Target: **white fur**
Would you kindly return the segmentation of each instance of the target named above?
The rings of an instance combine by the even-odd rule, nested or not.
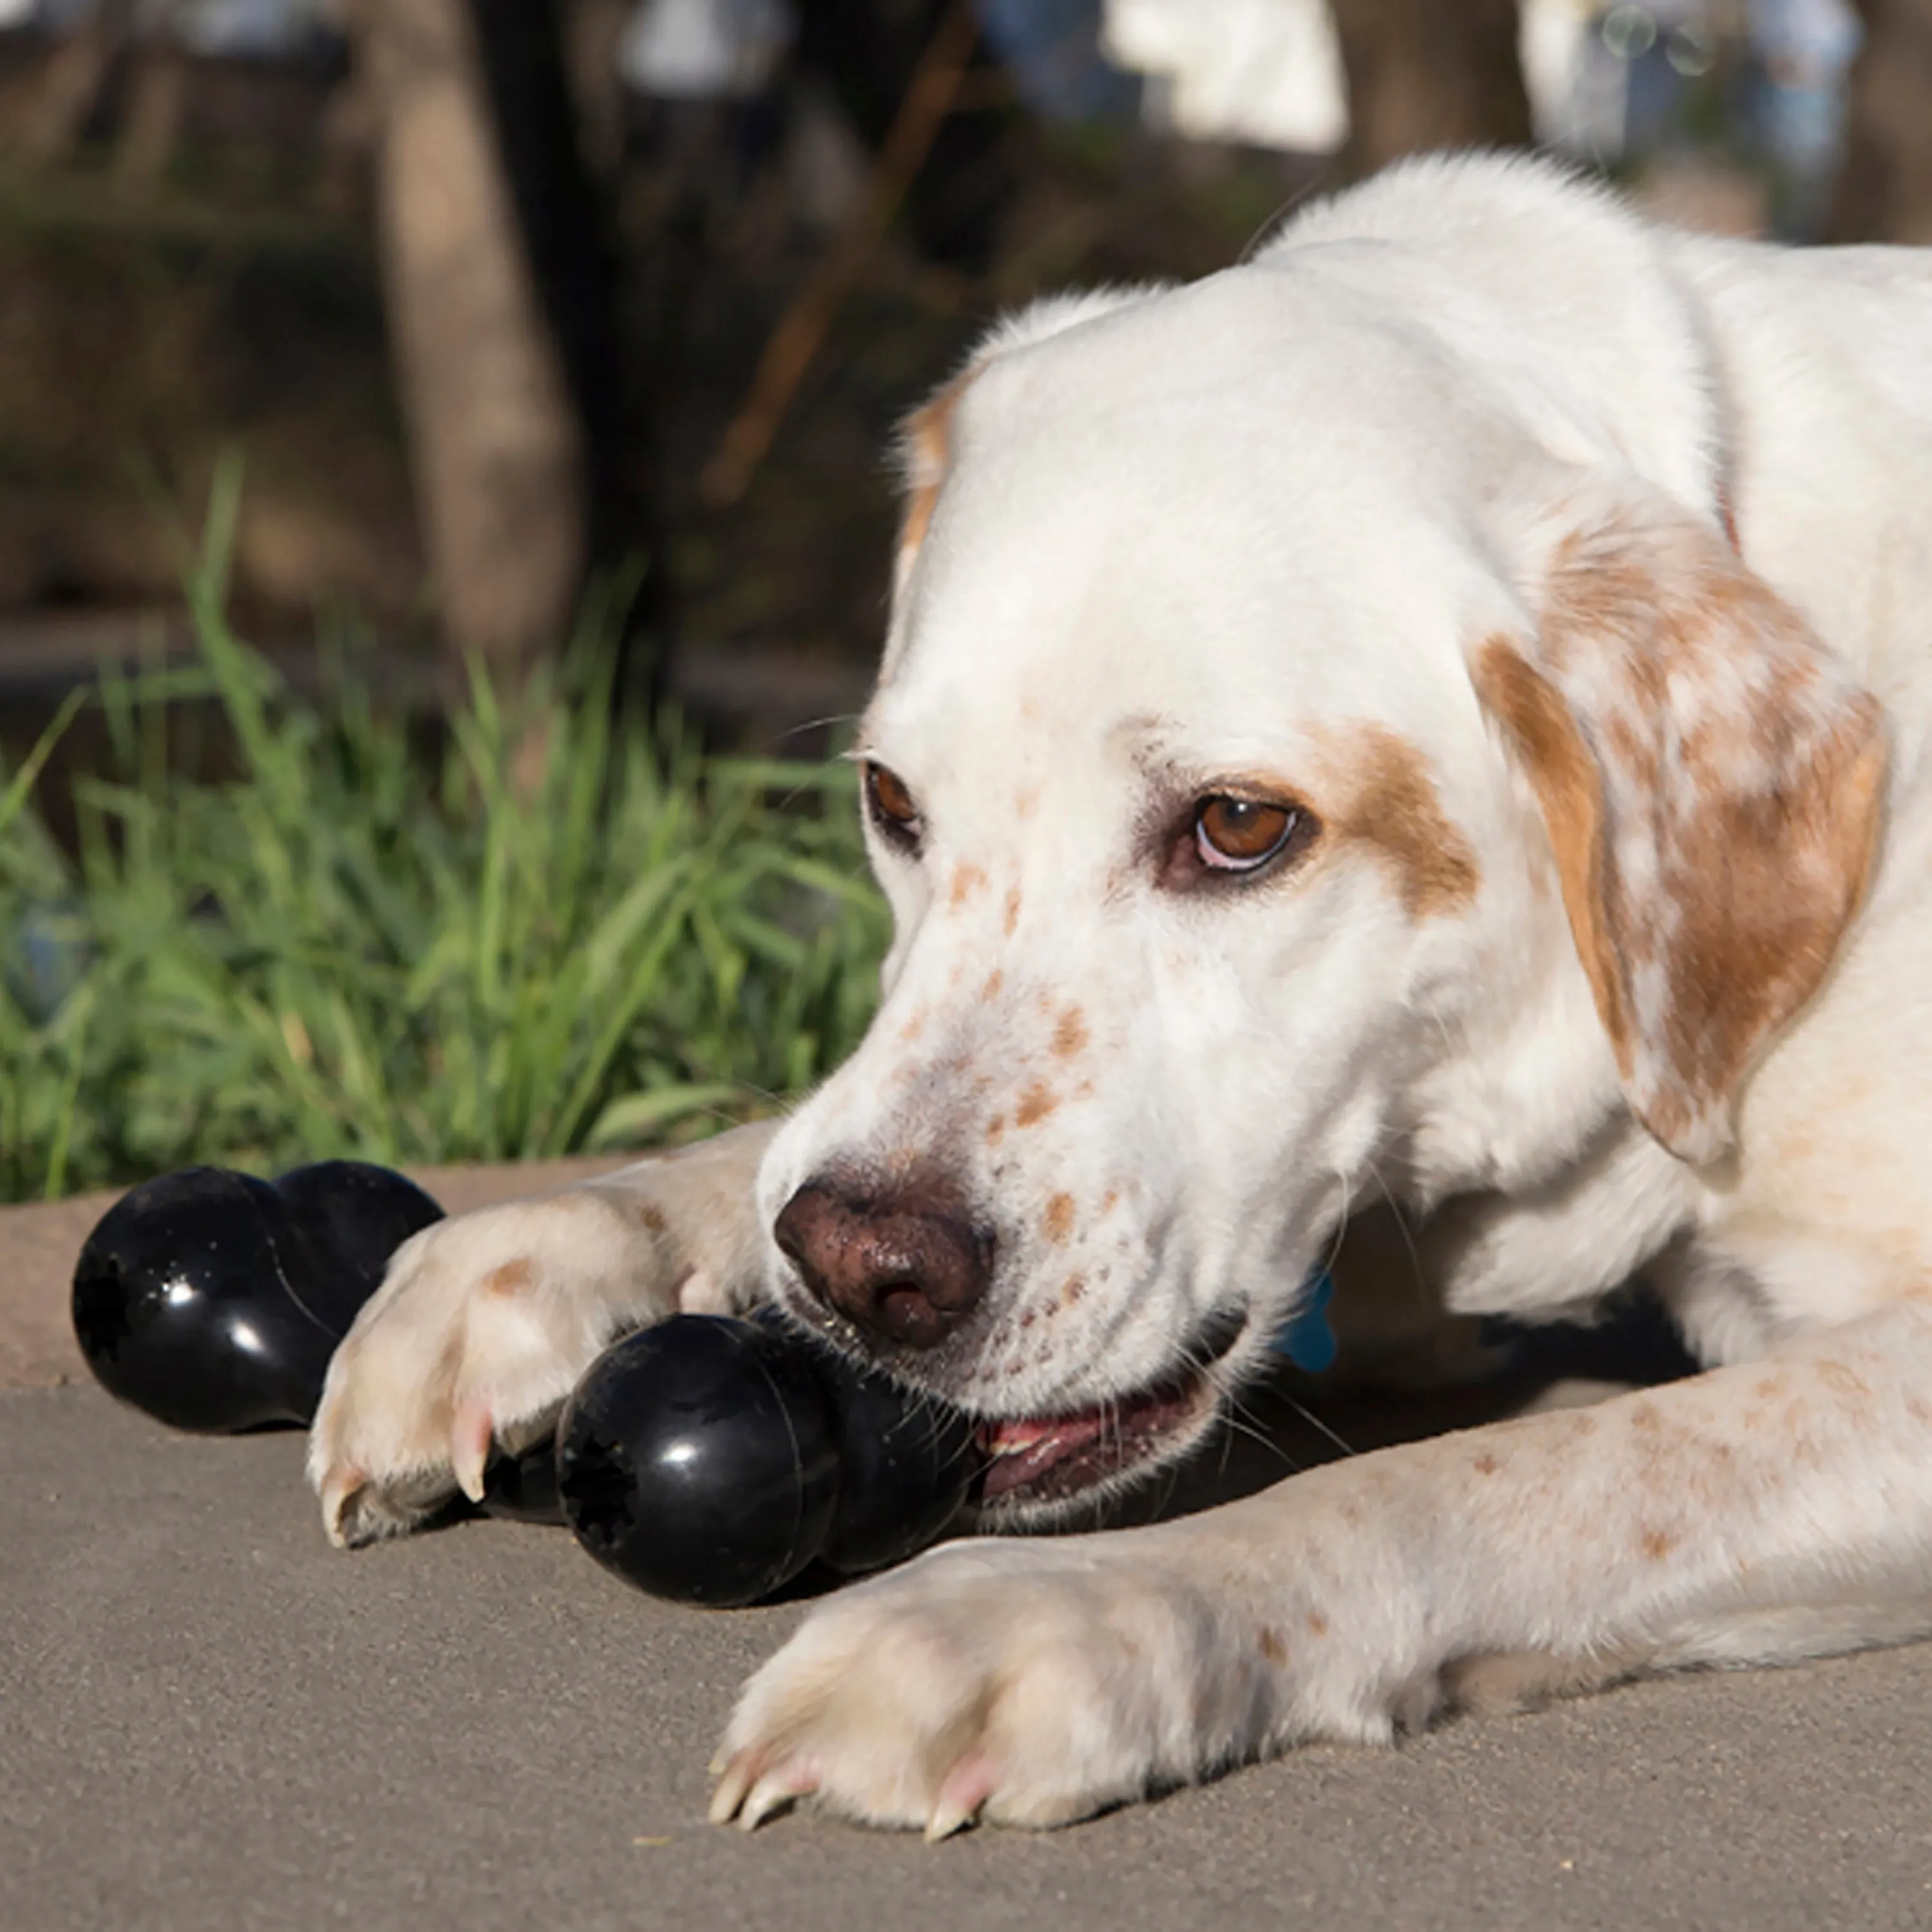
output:
[[[419,1236],[336,1360],[311,1459],[333,1534],[362,1536],[410,1522],[486,1432],[534,1426],[612,1327],[670,1305],[698,1254],[706,1306],[770,1292],[817,1315],[764,1232],[796,1186],[830,1168],[938,1169],[994,1220],[998,1263],[983,1310],[952,1342],[893,1366],[988,1415],[1063,1412],[1152,1384],[1213,1313],[1246,1322],[1226,1375],[1251,1362],[1354,1207],[1384,1192],[1437,1216],[1425,1252],[1450,1307],[1533,1315],[1577,1309],[1648,1264],[1712,1370],[1669,1389],[1351,1460],[1190,1522],[1096,1538],[952,1546],[830,1601],[752,1684],[731,1727],[718,1811],[748,1821],[806,1791],[857,1818],[946,1830],[974,1816],[1046,1824],[1311,1736],[1373,1738],[1427,1717],[1481,1660],[1534,1656],[1565,1682],[1690,1661],[1749,1662],[1900,1639],[1932,1629],[1932,1240],[1922,1211],[1932,1154],[1932,266],[1882,250],[1799,254],[1671,234],[1541,165],[1477,160],[1417,163],[1298,218],[1250,264],[1197,284],[1036,310],[988,344],[952,413],[938,508],[905,566],[864,744],[920,800],[924,850],[874,855],[898,920],[880,1016],[856,1056],[779,1130],[726,1137],[700,1169],[646,1162],[616,1184],[677,1220],[669,1234],[542,1202]],[[1469,655],[1486,635],[1533,640],[1552,561],[1579,527],[1631,509],[1694,547],[1734,526],[1744,562],[1823,639],[1832,688],[1877,696],[1890,754],[1882,842],[1868,896],[1822,986],[1750,1076],[1666,1150],[1639,1122],[1652,1070],[1619,1066],[1568,926],[1536,799],[1472,685]],[[1320,790],[1365,729],[1411,747],[1480,878],[1463,903],[1420,914],[1373,853],[1317,844],[1299,870],[1213,898],[1162,890],[1144,850],[1150,802],[1258,770]],[[1732,776],[1763,780],[1772,748],[1750,736],[1768,675],[1748,658],[1671,701],[1734,732]],[[476,1286],[486,1258],[542,1257],[537,1313],[509,1341]],[[1619,861],[1637,898],[1664,890],[1626,818]],[[1656,970],[1631,974],[1633,1010],[1654,1031],[1670,990]],[[1564,695],[1588,709],[1618,666],[1570,665]],[[1698,804],[1681,772],[1657,808],[1673,824]]]

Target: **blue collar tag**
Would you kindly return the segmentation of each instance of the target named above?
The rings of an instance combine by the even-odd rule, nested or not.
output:
[[[1288,1359],[1295,1367],[1309,1374],[1321,1374],[1332,1366],[1338,1353],[1338,1343],[1326,1312],[1334,1293],[1334,1283],[1325,1268],[1316,1274],[1304,1286],[1304,1298],[1297,1312],[1277,1330],[1270,1345],[1274,1352]]]

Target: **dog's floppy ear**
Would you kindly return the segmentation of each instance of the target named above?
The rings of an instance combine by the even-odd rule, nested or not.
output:
[[[1664,1146],[1692,1162],[1712,1160],[1731,1144],[1734,1102],[1744,1077],[1773,1034],[1816,990],[1859,902],[1877,836],[1886,760],[1878,704],[1784,601],[1708,528],[1672,506],[1622,503],[1558,538],[1538,586],[1538,632],[1532,641],[1494,636],[1478,646],[1472,668],[1479,696],[1534,792],[1553,848],[1567,916],[1633,1108]]]

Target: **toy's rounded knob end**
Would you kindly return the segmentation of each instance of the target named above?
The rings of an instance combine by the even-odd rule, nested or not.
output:
[[[751,1323],[712,1317],[677,1316],[622,1339],[591,1366],[572,1394],[558,1426],[557,1484],[566,1516],[582,1544],[602,1564],[652,1594],[678,1601],[721,1606],[752,1603],[794,1577],[820,1549],[829,1531],[838,1485],[835,1438],[823,1394],[794,1346]]]
[[[230,1432],[274,1424],[307,1424],[319,1400],[330,1356],[358,1310],[380,1283],[389,1253],[404,1238],[441,1216],[434,1201],[400,1175],[357,1162],[328,1162],[296,1170],[275,1184],[212,1166],[184,1169],[136,1186],[107,1211],[90,1235],[76,1262],[70,1301],[74,1333],[92,1372],[111,1393],[172,1426],[201,1432]]]

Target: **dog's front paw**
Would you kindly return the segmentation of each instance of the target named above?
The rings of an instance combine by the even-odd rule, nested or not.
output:
[[[572,1386],[626,1314],[626,1268],[639,1276],[637,1236],[615,1205],[587,1192],[500,1206],[439,1223],[419,1232],[396,1252],[383,1283],[334,1353],[310,1438],[308,1467],[331,1539],[340,1545],[356,1545],[410,1528],[457,1489],[480,1497],[484,1466],[494,1444],[516,1450],[548,1430]]]
[[[718,1312],[745,1300],[757,1277],[760,1250],[750,1186],[763,1130],[752,1129],[558,1196],[504,1204],[435,1224],[398,1250],[380,1290],[364,1306],[333,1358],[310,1438],[308,1470],[331,1540],[347,1546],[410,1528],[458,1489],[478,1498],[492,1448],[515,1452],[544,1436],[582,1372],[616,1334],[681,1310]]]
[[[826,1602],[747,1686],[727,1733],[712,1817],[750,1828],[788,1802],[805,1796],[868,1824],[920,1828],[937,1839],[980,1819],[1036,1828],[1061,1825],[1255,1752],[1266,1740],[1274,1696],[1268,1657],[1234,1638],[1228,1610],[1207,1584],[1159,1558],[1132,1532],[1052,1542],[993,1540],[954,1544]]]

